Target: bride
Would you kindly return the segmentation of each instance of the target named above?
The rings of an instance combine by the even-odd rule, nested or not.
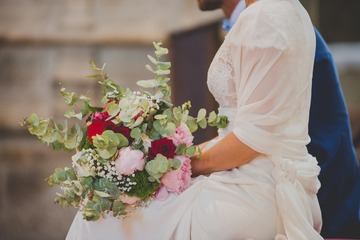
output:
[[[320,171],[315,158],[308,154],[306,144],[310,141],[307,131],[309,113],[312,71],[315,49],[315,37],[313,27],[308,15],[298,0],[247,0],[247,7],[228,34],[213,60],[208,73],[208,87],[220,105],[219,113],[228,116],[230,123],[227,128],[219,131],[219,137],[201,145],[204,147],[201,157],[193,157],[192,162],[193,179],[191,186],[180,195],[172,195],[164,201],[154,201],[146,208],[133,212],[125,219],[119,219],[108,215],[96,222],[88,222],[82,219],[81,213],[77,214],[71,226],[66,239],[71,240],[122,239],[126,240],[141,239],[165,240],[172,239],[216,240],[249,239],[322,239],[319,233],[321,228],[321,215],[316,194],[320,186],[317,177]],[[227,0],[217,1],[224,5]],[[199,6],[204,1],[199,0]]]

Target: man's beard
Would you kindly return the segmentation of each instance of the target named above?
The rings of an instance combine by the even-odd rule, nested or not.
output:
[[[223,0],[198,0],[198,4],[200,9],[204,11],[211,10],[213,10],[221,8],[222,4],[223,4]]]

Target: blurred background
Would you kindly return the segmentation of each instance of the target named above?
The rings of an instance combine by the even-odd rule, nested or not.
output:
[[[223,39],[224,33],[221,28],[222,11],[204,12],[198,10],[196,0],[53,0],[0,0],[0,107],[1,111],[0,116],[0,239],[64,239],[76,210],[71,208],[64,209],[52,203],[57,188],[49,188],[45,180],[52,172],[54,168],[70,165],[70,153],[54,152],[40,143],[23,128],[18,125],[21,120],[33,112],[44,117],[52,115],[59,121],[63,120],[62,113],[66,107],[59,93],[61,82],[68,90],[90,95],[99,104],[99,88],[96,82],[85,78],[90,72],[89,61],[93,60],[99,67],[106,63],[106,72],[121,86],[136,89],[135,81],[153,77],[144,67],[148,62],[146,55],[153,53],[152,42],[161,40],[170,51],[168,58],[172,63],[172,74],[173,100],[177,105],[191,99],[194,113],[202,107],[212,110],[218,108],[206,86],[206,73],[211,60]],[[303,0],[302,2],[309,12],[313,21],[329,44],[334,56],[351,119],[354,143],[360,156],[360,14],[360,0]],[[199,132],[196,137],[198,143],[215,135],[214,130]]]

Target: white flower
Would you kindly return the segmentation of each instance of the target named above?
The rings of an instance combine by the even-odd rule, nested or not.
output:
[[[72,156],[72,164],[77,173],[78,176],[81,177],[91,176],[95,176],[95,171],[91,162],[87,160],[87,158],[86,156],[84,160],[81,156],[85,156],[83,151],[81,151]]]

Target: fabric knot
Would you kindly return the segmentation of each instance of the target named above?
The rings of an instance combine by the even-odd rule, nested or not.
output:
[[[272,175],[276,182],[282,181],[282,180],[286,179],[293,183],[294,183],[297,177],[297,170],[294,163],[288,160],[284,160],[277,164],[276,164],[272,170]]]

